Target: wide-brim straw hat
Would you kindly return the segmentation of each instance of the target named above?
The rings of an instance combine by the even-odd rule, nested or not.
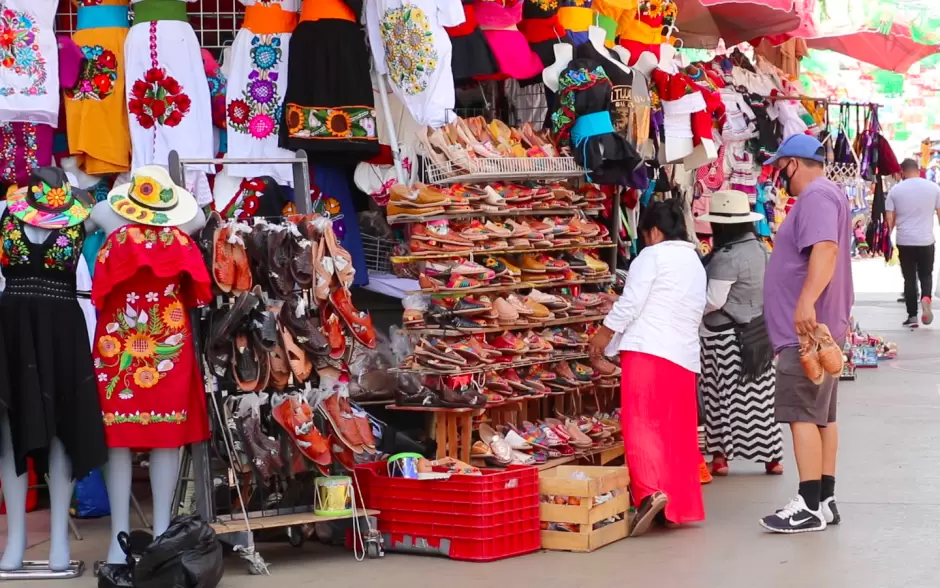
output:
[[[153,226],[181,226],[197,216],[198,205],[194,196],[186,190],[174,184],[167,171],[161,166],[151,165],[139,168],[133,172],[129,183],[114,187],[108,194],[108,202],[115,213],[132,222]]]
[[[41,167],[32,172],[27,186],[11,189],[7,195],[7,205],[10,213],[26,224],[46,229],[54,230],[66,228],[83,223],[90,215],[90,204],[87,194],[77,188],[72,187],[64,171],[56,167]]]
[[[735,224],[749,222],[753,222],[764,219],[764,215],[751,210],[747,194],[737,190],[724,190],[711,193],[709,213],[698,217],[697,220],[711,223],[724,224]]]

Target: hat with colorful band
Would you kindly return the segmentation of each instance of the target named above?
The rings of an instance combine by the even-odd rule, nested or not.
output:
[[[179,226],[195,218],[198,208],[195,198],[191,193],[174,184],[167,171],[162,166],[150,165],[138,169],[133,172],[129,183],[116,186],[108,193],[108,202],[115,213],[132,222],[153,226]]]
[[[26,224],[47,229],[61,229],[81,224],[90,215],[90,207],[86,203],[87,199],[83,193],[81,200],[77,197],[82,190],[72,187],[62,169],[55,167],[44,167],[34,170],[30,177],[28,185],[8,192],[7,197],[7,205],[10,212]]]

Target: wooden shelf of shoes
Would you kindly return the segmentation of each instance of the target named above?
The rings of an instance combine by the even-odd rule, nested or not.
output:
[[[349,292],[353,277],[352,256],[340,246],[329,222],[301,216],[284,219],[256,219],[246,222],[224,221],[214,212],[200,236],[200,245],[211,254],[209,265],[217,294],[210,309],[209,342],[205,350],[207,390],[220,390],[223,405],[212,402],[210,407],[229,428],[214,429],[213,434],[225,436],[215,445],[237,453],[228,456],[230,496],[260,496],[263,510],[253,510],[256,499],[247,505],[247,521],[237,508],[213,521],[221,531],[242,530],[315,522],[312,504],[286,507],[266,500],[278,494],[285,475],[314,475],[335,469],[351,469],[355,453],[374,453],[375,445],[367,419],[336,394],[315,408],[308,403],[309,392],[323,374],[340,375],[348,334],[361,344],[374,346],[375,336],[369,317],[353,308]],[[251,426],[242,401],[262,400],[252,393],[267,393],[278,431],[262,431],[260,411]],[[306,459],[307,473],[292,469],[297,454]],[[352,440],[348,427],[339,428],[345,421],[354,422],[358,438]],[[210,492],[213,503],[226,493]],[[323,257],[331,257],[333,264],[321,264]],[[240,492],[231,482],[239,479]],[[208,512],[219,513],[215,505]]]
[[[589,217],[602,209],[603,195],[590,185],[577,190],[562,182],[547,184],[501,182],[487,185],[393,186],[389,212],[393,223],[410,225],[410,255],[391,258],[394,264],[418,264],[420,289],[409,293],[427,295],[429,305],[423,310],[405,309],[404,332],[418,339],[414,354],[394,371],[428,377],[424,385],[442,392],[448,377],[471,376],[463,397],[485,394],[486,404],[468,405],[477,411],[486,410],[492,423],[566,410],[566,397],[593,391],[594,379],[586,351],[590,329],[605,316],[612,301],[603,294],[580,293],[582,285],[612,283],[609,267],[592,252],[613,247],[609,229]],[[440,422],[446,418],[447,409],[427,407]]]

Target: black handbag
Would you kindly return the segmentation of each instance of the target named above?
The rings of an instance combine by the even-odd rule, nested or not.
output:
[[[736,337],[741,350],[743,371],[742,376],[743,381],[755,380],[771,367],[774,357],[774,350],[769,338],[763,314],[758,316],[746,323],[739,323],[729,314],[722,309],[718,311],[730,320],[733,324]]]

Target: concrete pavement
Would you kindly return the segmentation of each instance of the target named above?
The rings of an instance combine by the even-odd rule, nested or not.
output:
[[[382,560],[356,563],[348,552],[309,545],[299,550],[285,545],[258,545],[271,567],[272,577],[248,576],[238,559],[230,558],[223,588],[244,588],[275,585],[290,588],[315,584],[358,588],[368,585],[402,588],[420,585],[466,588],[522,586],[544,588],[621,588],[625,586],[701,588],[789,588],[800,585],[834,588],[936,588],[940,583],[940,421],[940,323],[912,332],[900,327],[905,310],[895,300],[901,290],[900,270],[873,259],[854,264],[857,295],[856,315],[863,328],[899,342],[900,357],[873,370],[860,371],[858,380],[839,385],[842,444],[836,491],[844,524],[819,533],[788,537],[763,534],[756,521],[782,506],[796,493],[797,477],[788,438],[784,477],[766,477],[759,465],[731,462],[731,475],[705,487],[707,521],[698,526],[654,533],[640,539],[622,541],[589,555],[546,552],[489,564],[462,563],[436,558],[391,554]],[[86,540],[73,543],[73,556],[89,563],[106,552],[107,520],[80,522]],[[59,584],[64,588],[95,587],[95,581],[87,572],[84,578]],[[29,557],[45,558],[47,545],[31,548]],[[7,585],[27,587],[36,583],[16,582]]]

